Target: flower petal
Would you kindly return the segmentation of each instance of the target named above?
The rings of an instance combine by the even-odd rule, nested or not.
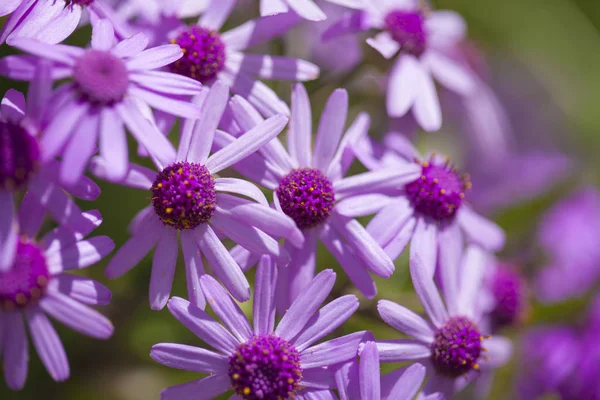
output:
[[[245,98],[263,115],[268,116],[273,116],[279,114],[290,115],[290,110],[286,103],[282,101],[276,93],[269,87],[263,83],[252,78],[243,73],[235,74],[232,72],[219,74],[219,79],[223,80],[230,87],[232,92]]]
[[[292,114],[287,139],[287,144],[291,157],[296,160],[300,167],[307,167],[312,165],[311,141],[312,137],[312,117],[310,100],[304,86],[298,83],[293,86],[291,103],[292,109]]]
[[[344,89],[336,89],[330,96],[323,111],[316,136],[315,147],[313,153],[312,166],[318,170],[327,171],[331,160],[336,151],[346,123],[348,108],[348,92]]]
[[[374,342],[367,342],[362,350],[360,357],[360,389],[361,399],[369,399],[378,400],[381,398],[380,381],[380,367],[377,346]]]
[[[170,296],[173,281],[177,262],[178,250],[179,252],[177,234],[177,230],[165,226],[160,234],[160,237],[157,243],[153,260],[150,284],[149,298],[151,309],[156,310],[161,310],[166,304]]]
[[[412,78],[417,80],[419,86],[419,90],[414,101],[413,114],[420,126],[425,130],[429,132],[436,131],[441,128],[442,120],[441,108],[434,82],[428,71],[427,71],[420,67],[417,74]]]
[[[99,153],[106,162],[106,179],[113,182],[122,180],[127,175],[128,163],[129,163],[127,139],[123,123],[116,112],[112,108],[107,108],[102,111],[100,123]]]
[[[379,353],[379,357],[382,362],[402,362],[429,358],[431,354],[430,344],[426,344],[419,341],[411,340],[391,340],[389,341],[377,341],[377,348]]]
[[[388,114],[392,117],[400,117],[406,114],[413,105],[420,89],[419,82],[420,70],[419,61],[414,57],[410,55],[401,55],[396,61],[391,71],[388,85],[387,102],[387,108]]]
[[[433,277],[435,272],[438,254],[438,229],[434,221],[420,215],[417,220],[411,243],[410,256],[411,264],[414,257],[418,257],[420,261],[420,265],[430,277]]]
[[[416,255],[415,257],[411,257],[410,266],[410,272],[415,290],[424,308],[434,325],[439,328],[448,320],[448,314],[440,295],[434,283],[433,278],[424,266],[420,256]]]
[[[126,65],[129,71],[142,70],[153,70],[170,64],[179,59],[183,56],[182,50],[180,46],[176,44],[169,44],[155,47],[143,51],[126,61]]]
[[[114,242],[107,236],[97,236],[89,239],[80,241],[70,246],[63,248],[58,252],[47,255],[46,260],[47,266],[51,274],[58,274],[64,271],[75,269],[82,269],[92,265],[98,262],[112,251],[115,246]]]
[[[222,34],[221,38],[229,50],[242,50],[256,46],[284,33],[288,31],[292,26],[301,21],[301,18],[294,13],[287,13],[269,16],[253,19],[229,31]]]
[[[415,363],[407,367],[396,370],[383,376],[381,383],[381,394],[384,399],[414,399],[420,389],[425,378],[426,368],[421,364]]]
[[[227,374],[229,366],[227,357],[202,348],[195,347],[181,344],[169,343],[160,343],[153,346],[150,353],[151,358],[157,362],[168,367],[183,370],[202,373],[221,374]]]
[[[379,33],[373,38],[368,38],[366,41],[369,45],[379,52],[384,58],[389,59],[393,57],[400,49],[400,44],[392,38],[391,33],[383,31]]]
[[[13,194],[5,190],[0,190],[0,272],[4,272],[12,268],[15,254],[16,253],[19,227],[16,213],[14,207]]]
[[[2,321],[5,325],[3,326],[4,334],[4,351],[3,355],[4,365],[4,375],[8,387],[13,390],[21,390],[24,386],[27,376],[28,371],[29,355],[27,333],[21,312],[10,312],[3,315]]]
[[[371,333],[367,331],[360,331],[324,342],[315,346],[308,348],[301,353],[300,358],[302,368],[312,368],[332,365],[353,359],[357,356],[359,344],[372,337]]]
[[[250,76],[273,80],[306,81],[317,79],[320,73],[319,67],[312,63],[299,59],[280,56],[263,55],[235,52],[231,52],[227,57],[228,69],[233,73],[237,74],[241,72]]]
[[[268,206],[268,202],[263,192],[255,185],[245,180],[234,178],[217,178],[215,188],[216,192],[226,192],[238,194],[249,198],[265,206]]]
[[[485,248],[491,251],[499,251],[504,245],[506,237],[505,236],[505,232],[497,225],[493,222],[478,214],[468,206],[463,205],[457,215],[458,222],[467,235],[468,240]]]
[[[456,312],[471,318],[474,317],[478,297],[480,293],[483,281],[486,271],[486,266],[493,262],[484,250],[477,246],[472,245],[467,247],[462,259],[462,269],[460,273],[461,280],[459,290],[457,294],[456,305]]]
[[[47,317],[39,308],[35,307],[27,310],[26,314],[33,343],[36,349],[37,353],[48,372],[53,379],[58,382],[64,381],[69,378],[70,370],[66,354],[62,343],[56,331]]]
[[[186,278],[188,294],[188,298],[192,304],[204,310],[206,303],[205,296],[201,289],[200,282],[200,277],[205,274],[203,266],[202,256],[199,250],[193,233],[188,230],[180,231],[180,237],[186,271]]]
[[[114,29],[112,24],[109,20],[105,19],[101,19],[93,23],[92,31],[91,46],[94,50],[107,51],[113,47],[115,40],[115,34]]]
[[[267,256],[262,256],[258,265],[256,274],[253,313],[254,331],[254,335],[264,335],[273,332],[275,319],[275,290],[277,279],[277,269],[271,258]]]
[[[220,0],[220,1],[211,3],[211,4],[202,15],[198,21],[198,25],[205,28],[215,31],[219,31],[229,16],[233,8],[236,3],[236,0]]]
[[[386,300],[379,300],[377,307],[379,314],[384,321],[393,328],[414,338],[425,343],[431,342],[433,340],[434,332],[430,324],[421,317],[403,306]]]
[[[112,295],[110,290],[102,284],[92,279],[71,274],[61,274],[61,275],[53,277],[49,284],[49,288],[64,294],[80,302],[91,305],[105,305],[109,304]]]
[[[212,375],[202,379],[166,388],[161,393],[161,400],[211,400],[228,391],[231,387],[231,380],[227,374],[219,374],[217,375]]]

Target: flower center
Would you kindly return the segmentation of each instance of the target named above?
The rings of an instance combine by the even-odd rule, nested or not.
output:
[[[428,162],[423,162],[421,177],[405,186],[406,192],[414,208],[418,211],[426,215],[439,221],[452,218],[456,213],[462,204],[464,196],[464,191],[472,187],[466,176],[461,178],[455,169],[451,168],[448,164],[438,165]]]
[[[178,162],[167,167],[157,175],[152,187],[152,201],[155,212],[164,223],[180,230],[194,228],[209,221],[215,212],[216,202],[215,180],[205,166],[196,163]]]
[[[492,321],[495,328],[499,328],[511,325],[517,321],[521,315],[524,305],[524,286],[520,274],[510,267],[499,266],[495,271],[492,277],[491,284],[491,291],[495,300],[495,306],[491,313]]]
[[[458,316],[452,318],[436,332],[434,340],[431,346],[433,364],[437,372],[451,378],[456,378],[474,369],[478,369],[477,361],[482,351],[485,351],[482,345],[483,337],[475,323],[465,317]]]
[[[36,138],[29,134],[21,125],[6,121],[0,121],[0,189],[12,191],[22,188],[27,184],[29,180],[38,170],[40,158],[40,149]]]
[[[330,215],[335,203],[335,196],[332,183],[318,169],[304,168],[292,170],[289,174],[282,178],[276,192],[278,198],[284,213],[294,220],[300,229],[312,228],[324,222]]]
[[[401,51],[412,55],[419,56],[425,51],[426,45],[426,33],[424,27],[425,16],[420,12],[409,12],[397,10],[387,14],[385,18],[385,28],[391,35],[393,39],[401,45]]]
[[[203,83],[214,79],[219,71],[224,69],[226,55],[225,52],[225,45],[221,39],[219,33],[208,29],[196,26],[192,26],[186,31],[181,33],[172,43],[177,44],[182,48],[183,57],[171,64],[171,70],[176,73],[190,77]]]
[[[229,375],[234,388],[237,394],[246,400],[277,400],[291,398],[297,389],[302,378],[302,371],[299,352],[285,340],[272,334],[263,336],[255,336],[245,343],[239,345],[229,360]]]
[[[83,97],[92,103],[107,104],[111,104],[120,101],[126,93],[128,88],[129,82],[128,71],[124,61],[108,52],[91,49],[85,52],[77,61],[74,67],[74,78],[78,88]]]
[[[13,266],[9,271],[0,274],[0,309],[7,311],[11,311],[16,309],[25,307],[34,303],[44,294],[49,281],[50,275],[47,268],[43,250],[35,244],[22,238],[17,245],[17,250]]]

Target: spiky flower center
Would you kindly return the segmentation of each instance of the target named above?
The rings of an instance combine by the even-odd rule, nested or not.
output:
[[[0,273],[0,307],[5,311],[11,311],[33,304],[45,293],[50,277],[43,251],[40,247],[24,238],[21,238],[17,245],[17,249],[15,259],[12,268],[6,272]]]
[[[186,162],[177,162],[167,167],[158,174],[152,186],[152,202],[155,212],[164,223],[180,230],[194,228],[209,221],[215,212],[216,202],[215,180],[204,165]]]
[[[0,121],[0,189],[11,191],[17,190],[25,187],[29,180],[38,170],[40,158],[40,149],[36,138],[29,134],[21,125],[6,121]]]
[[[271,334],[255,336],[245,343],[239,345],[229,360],[229,374],[233,386],[237,394],[246,400],[278,400],[292,398],[302,378],[302,369],[300,365],[300,355],[296,348],[280,337]]]
[[[115,56],[109,52],[92,49],[85,52],[75,63],[73,76],[78,89],[81,95],[89,102],[101,104],[111,104],[120,101],[126,94],[129,84],[129,76],[127,68],[123,60]]]
[[[523,281],[519,273],[512,268],[507,266],[499,266],[495,271],[491,278],[490,288],[495,300],[495,306],[491,314],[492,322],[495,328],[499,328],[511,325],[517,321],[521,316],[524,306],[524,286]]]
[[[425,18],[422,12],[411,12],[396,10],[387,14],[385,18],[385,28],[391,35],[394,40],[400,44],[402,52],[414,55],[419,56],[425,51],[426,47],[427,38],[424,25]]]
[[[289,174],[282,178],[276,192],[278,198],[284,213],[294,220],[300,229],[305,229],[317,226],[325,221],[330,216],[335,204],[335,196],[332,183],[329,180],[322,172],[316,169],[306,168],[292,170]]]
[[[203,83],[214,79],[219,72],[224,68],[226,56],[225,51],[225,46],[218,32],[197,26],[192,26],[188,30],[181,33],[171,42],[179,45],[182,49],[183,57],[171,64],[171,70],[176,73],[190,77]]]
[[[433,364],[437,372],[451,378],[456,378],[472,370],[478,368],[477,360],[484,349],[482,345],[483,337],[475,323],[468,318],[460,316],[456,316],[448,320],[436,333],[431,347]]]
[[[464,192],[471,187],[470,183],[467,176],[460,176],[456,170],[451,167],[446,163],[441,165],[430,162],[422,162],[422,172],[420,178],[406,185],[405,190],[414,208],[418,211],[430,217],[440,221],[452,218],[456,213],[462,204],[465,195]]]

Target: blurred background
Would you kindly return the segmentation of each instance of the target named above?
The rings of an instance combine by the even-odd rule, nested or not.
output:
[[[467,20],[474,64],[503,104],[512,128],[511,149],[520,154],[543,148],[557,157],[550,163],[528,159],[527,167],[537,178],[538,186],[530,194],[528,177],[519,170],[520,157],[487,173],[485,158],[465,135],[463,121],[464,112],[451,97],[443,97],[445,125],[440,132],[429,134],[419,133],[413,138],[421,149],[437,149],[449,154],[456,165],[473,175],[473,193],[478,193],[478,181],[486,191],[480,191],[474,205],[500,224],[508,234],[507,246],[501,256],[515,263],[528,282],[529,308],[522,322],[502,333],[515,340],[515,354],[511,363],[496,374],[488,399],[515,399],[515,379],[522,374],[520,357],[529,351],[520,344],[523,333],[534,327],[546,324],[578,325],[585,318],[587,306],[597,290],[597,285],[560,301],[540,301],[535,289],[535,279],[549,258],[537,239],[540,220],[553,204],[581,187],[600,184],[600,148],[600,2],[595,0],[439,0],[432,2],[435,7],[458,11]],[[55,384],[32,351],[28,383],[22,392],[14,393],[0,382],[0,400],[31,399],[59,400],[82,399],[141,400],[158,399],[160,390],[168,386],[200,378],[197,374],[167,368],[152,361],[149,356],[151,346],[162,341],[199,345],[200,341],[172,317],[166,309],[159,312],[149,310],[148,295],[151,259],[148,255],[140,265],[121,278],[110,282],[103,274],[106,261],[83,272],[107,285],[113,292],[112,304],[102,310],[116,326],[115,334],[109,341],[97,341],[77,334],[57,323],[56,327],[65,345],[71,366],[72,376],[66,383]],[[353,115],[366,110],[372,117],[371,135],[379,139],[394,122],[386,118],[382,83],[389,64],[364,42],[331,44],[342,55],[353,46],[364,53],[364,60],[355,65],[348,59],[348,69],[334,74],[328,71],[336,66],[337,57],[325,57],[311,50],[310,32],[301,25],[285,37],[270,44],[270,53],[300,55],[323,66],[321,79],[307,84],[313,105],[313,115],[316,121],[327,97],[336,86],[349,89]],[[415,310],[423,310],[411,287],[406,256],[397,261],[397,271],[390,280],[377,279],[379,295],[373,301],[361,297],[361,308],[338,333],[342,334],[370,328],[378,339],[398,338],[398,333],[380,320],[376,311],[376,301],[383,297]],[[149,202],[148,193],[99,182],[103,192],[95,203],[79,203],[82,209],[99,209],[105,220],[96,233],[108,235],[120,246],[128,239],[127,227],[132,216]],[[246,5],[227,22],[232,26],[258,13],[257,1],[245,1]],[[181,255],[172,295],[187,296]],[[340,272],[332,297],[356,292]],[[323,247],[319,252],[318,269],[339,268]],[[89,39],[90,29],[85,26],[67,42],[84,46]],[[10,88],[23,90],[27,87],[0,78],[0,95]],[[290,84],[273,85],[284,100],[289,101]],[[5,45],[0,48],[0,56],[13,51]],[[353,170],[359,172],[365,169],[356,161]],[[461,397],[470,398],[474,392],[467,390]],[[250,313],[251,301],[241,307]],[[395,365],[382,365],[384,371],[391,370]]]

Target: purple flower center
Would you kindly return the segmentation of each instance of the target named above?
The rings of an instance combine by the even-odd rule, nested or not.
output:
[[[199,225],[208,222],[215,212],[216,202],[215,180],[205,166],[197,163],[177,162],[167,167],[158,174],[152,186],[152,202],[155,212],[164,223],[179,230],[188,229],[193,229]]]
[[[452,218],[456,213],[462,204],[465,190],[470,188],[471,184],[465,177],[461,177],[455,169],[451,168],[448,164],[438,165],[428,162],[423,162],[421,177],[405,186],[406,192],[414,208],[418,211],[426,215],[439,221]]]
[[[171,70],[176,73],[190,77],[203,83],[214,79],[219,71],[224,69],[226,55],[225,52],[225,45],[221,39],[219,33],[208,29],[196,26],[192,26],[186,31],[181,33],[172,43],[177,44],[182,48],[183,57],[171,64]]]
[[[477,361],[483,349],[482,344],[483,337],[475,323],[465,317],[457,316],[450,319],[436,332],[434,340],[431,346],[433,364],[437,372],[451,378],[456,378],[478,367]]]
[[[229,359],[229,375],[236,393],[244,399],[249,400],[276,400],[292,398],[294,393],[298,388],[302,377],[302,371],[299,352],[285,340],[272,334],[255,336],[245,343],[239,345],[234,353]]]
[[[75,5],[88,6],[92,4],[95,0],[65,0],[66,7]]]
[[[393,39],[401,45],[401,51],[412,55],[419,56],[425,51],[426,45],[426,33],[424,27],[425,16],[420,12],[409,12],[397,10],[387,14],[385,18],[385,28],[391,35]]]
[[[36,138],[29,134],[21,125],[6,121],[0,121],[0,189],[11,191],[19,189],[25,186],[33,175],[38,170],[40,158],[40,149]]]
[[[82,96],[89,102],[101,104],[111,104],[120,101],[126,93],[129,85],[129,76],[127,68],[123,60],[108,52],[91,49],[85,52],[76,62],[74,68],[74,75],[75,82]]]
[[[25,307],[35,302],[44,294],[49,281],[50,275],[46,263],[43,250],[35,244],[24,239],[20,239],[17,245],[17,250],[13,266],[8,272],[0,273],[0,307],[5,311],[11,311],[16,309]]]
[[[279,200],[284,213],[294,220],[300,229],[305,229],[314,227],[324,222],[330,216],[335,203],[335,196],[332,183],[329,180],[322,172],[316,169],[306,168],[293,170],[281,179],[279,186],[276,191],[277,196]]]
[[[499,328],[511,325],[519,319],[523,310],[524,304],[524,286],[520,274],[510,267],[504,267],[500,266],[496,270],[492,277],[490,288],[496,302],[495,306],[491,314],[493,324],[495,328]]]

